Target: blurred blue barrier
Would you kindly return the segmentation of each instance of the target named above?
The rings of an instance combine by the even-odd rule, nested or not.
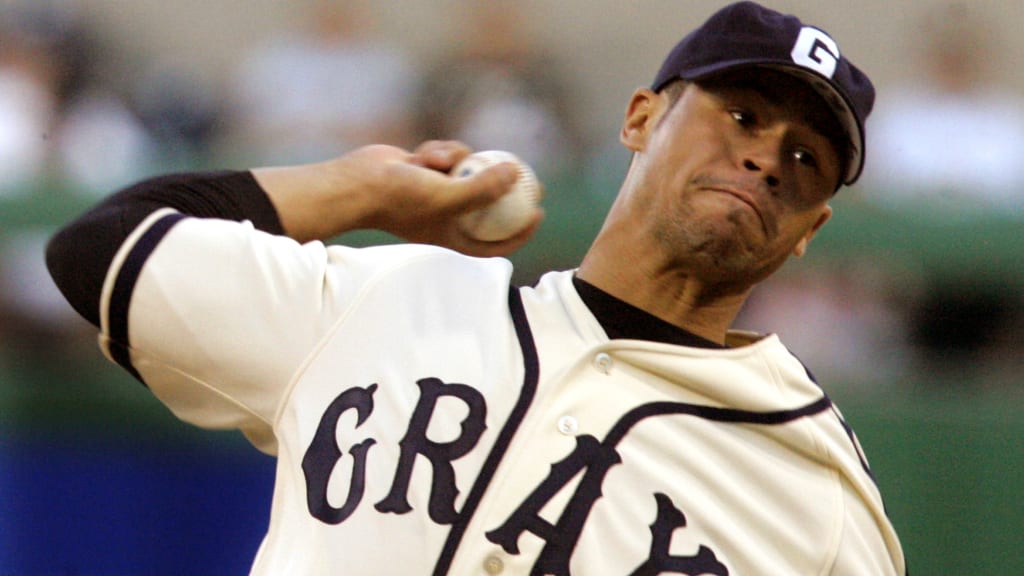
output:
[[[246,575],[268,522],[274,460],[239,442],[186,443],[177,445],[145,436],[116,439],[98,434],[73,438],[8,438],[0,443],[0,574],[24,576],[51,574],[156,575]]]

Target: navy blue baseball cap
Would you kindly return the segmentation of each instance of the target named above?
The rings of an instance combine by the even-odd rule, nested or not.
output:
[[[788,73],[806,82],[822,96],[848,137],[850,154],[842,183],[849,185],[858,179],[863,169],[865,152],[865,121],[874,104],[875,90],[869,78],[842,55],[836,42],[822,29],[803,24],[796,16],[783,14],[748,1],[730,4],[712,15],[705,23],[682,39],[668,54],[655,79],[651,89],[659,91],[674,80],[698,81],[723,72],[753,67],[769,68]]]

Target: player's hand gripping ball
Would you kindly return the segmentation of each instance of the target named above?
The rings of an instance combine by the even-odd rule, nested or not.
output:
[[[518,167],[518,176],[512,190],[505,194],[494,203],[466,214],[459,219],[458,224],[464,233],[477,240],[486,241],[499,241],[507,239],[524,229],[532,219],[542,195],[542,187],[534,171],[524,162],[512,153],[496,150],[489,150],[470,154],[454,167],[451,174],[456,177],[468,177],[488,167],[504,162],[515,163]]]

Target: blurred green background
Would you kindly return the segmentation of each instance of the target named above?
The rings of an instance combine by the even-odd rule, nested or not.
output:
[[[246,62],[281,35],[338,33],[306,28],[303,18],[320,3],[240,2],[128,3],[93,0],[76,2],[8,2],[0,5],[0,400],[0,574],[244,574],[267,524],[274,463],[234,433],[200,431],[178,422],[138,384],[100,356],[94,329],[72,313],[57,295],[42,266],[44,243],[53,230],[111,191],[154,173],[319,159],[366,142],[384,141],[404,145],[432,136],[477,138],[476,147],[503,147],[530,158],[546,184],[546,220],[534,241],[513,257],[518,283],[530,283],[544,270],[574,267],[600,226],[630,159],[615,145],[618,119],[633,88],[644,83],[676,37],[721,4],[712,1],[520,2],[516,30],[487,29],[481,50],[498,68],[464,67],[459,51],[478,3],[336,2],[359,35],[398,49],[423,78],[395,89],[367,87],[347,100],[371,96],[357,111],[329,108],[320,116],[302,115],[325,101],[305,98],[316,75],[281,78],[271,65],[270,99],[239,97],[261,69]],[[835,215],[814,240],[809,253],[760,287],[737,322],[738,327],[777,333],[808,366],[860,436],[914,575],[1024,575],[1024,442],[1024,417],[1024,179],[997,186],[977,175],[940,184],[909,181],[899,169],[925,141],[884,157],[869,155],[869,176],[834,199]],[[881,96],[908,81],[928,84],[912,49],[931,21],[921,14],[943,2],[817,2],[793,0],[766,3],[825,25],[875,78]],[[946,22],[985,12],[988,35],[1013,31],[1024,19],[1020,2],[954,3]],[[987,58],[997,70],[1024,53],[1024,41],[1005,33]],[[455,113],[495,93],[502,123],[483,113],[456,126]],[[1000,97],[1024,111],[1020,76],[1001,76]],[[335,240],[356,245],[397,240],[379,232],[357,232]],[[350,112],[371,123],[338,125],[325,138],[322,123]],[[278,113],[302,128],[290,134],[268,120]],[[1020,157],[1012,137],[980,134]],[[940,155],[960,138],[936,141],[915,118]],[[354,59],[355,78],[382,70]],[[940,123],[953,117],[941,97],[935,101]],[[290,115],[270,110],[276,101],[296,103]],[[51,91],[32,92],[25,78],[38,80]],[[332,85],[323,88],[328,103],[340,98]],[[1018,115],[1003,114],[1001,124],[1018,126]],[[529,137],[502,139],[534,125]],[[537,116],[517,116],[537,103]],[[897,109],[881,99],[879,113]],[[988,168],[1008,178],[1012,168]]]

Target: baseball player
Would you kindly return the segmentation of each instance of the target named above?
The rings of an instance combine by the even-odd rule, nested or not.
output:
[[[839,187],[857,180],[863,164],[864,123],[875,90],[826,32],[747,1],[719,10],[669,52],[651,87],[636,90],[628,104],[620,137],[634,158],[605,224],[577,269],[546,273],[534,286],[511,286],[511,264],[502,257],[529,239],[541,215],[518,237],[495,245],[473,242],[453,224],[459,214],[486,204],[509,189],[516,176],[506,163],[459,181],[446,172],[470,151],[456,142],[428,142],[414,152],[374,145],[319,164],[159,177],[115,194],[55,235],[47,252],[51,274],[76,309],[99,327],[103,353],[139,379],[182,420],[206,427],[240,429],[256,447],[278,458],[270,526],[252,569],[252,574],[893,575],[906,573],[901,548],[855,435],[827,396],[778,338],[729,328],[750,290],[792,255],[801,255],[831,212],[828,202]],[[368,227],[395,232],[411,243],[358,249],[321,243],[343,231]]]

